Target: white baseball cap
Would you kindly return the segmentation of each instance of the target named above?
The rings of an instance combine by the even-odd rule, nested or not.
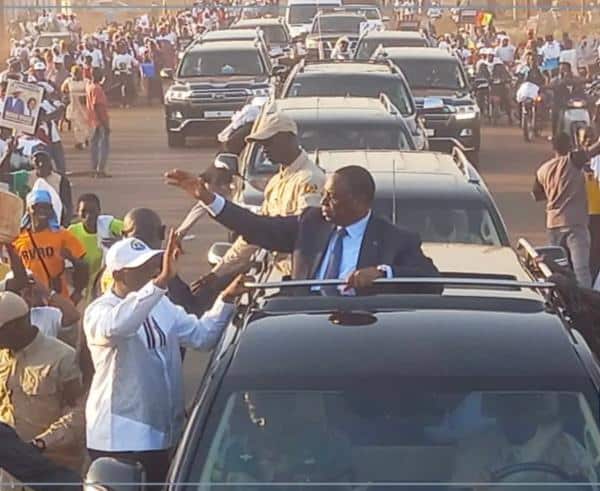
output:
[[[108,251],[105,258],[106,268],[110,273],[124,269],[131,269],[139,267],[143,265],[151,259],[156,256],[163,253],[163,250],[152,249],[141,240],[134,238],[127,238],[115,243]]]

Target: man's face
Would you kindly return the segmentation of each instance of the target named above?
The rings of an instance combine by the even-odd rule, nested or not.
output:
[[[0,326],[0,349],[16,350],[22,346],[20,342],[22,335],[22,331],[23,329],[16,321],[12,321],[7,324]]]
[[[116,284],[120,284],[127,292],[139,291],[140,289],[154,278],[158,276],[161,270],[162,255],[157,255],[140,267],[132,269],[125,269],[113,273]]]
[[[570,76],[571,74],[570,66],[563,64],[560,67],[560,73],[561,77],[566,78]]]
[[[266,156],[273,164],[282,164],[291,153],[290,144],[290,139],[288,135],[284,133],[279,133],[268,139],[262,142],[262,145]]]
[[[53,213],[53,209],[51,204],[47,203],[38,203],[29,207],[29,213],[36,230],[41,230],[45,229],[49,226],[49,222],[51,218]]]
[[[360,215],[359,206],[358,202],[354,199],[343,179],[336,174],[329,176],[324,187],[323,197],[321,201],[321,207],[322,215],[325,220],[339,226],[346,226],[355,222]]]
[[[86,225],[91,225],[95,224],[97,220],[100,213],[100,210],[97,203],[93,202],[81,201],[78,206],[78,215],[82,222]]]

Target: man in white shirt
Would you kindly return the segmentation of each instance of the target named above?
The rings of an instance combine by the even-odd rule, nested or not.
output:
[[[560,57],[561,49],[560,43],[554,40],[553,35],[547,35],[545,44],[541,47],[540,53],[543,58],[543,63],[545,67],[549,62],[556,63],[558,68],[558,61]]]
[[[96,46],[96,41],[92,38],[88,38],[86,41],[86,48],[82,51],[80,61],[83,65],[83,62],[87,56],[91,56],[92,60],[92,68],[104,68],[104,61],[102,53]]]
[[[502,38],[501,45],[497,47],[495,53],[498,58],[504,63],[509,66],[513,64],[516,50],[514,46],[510,44],[510,39],[506,36]]]
[[[121,97],[121,106],[126,108],[130,106],[133,93],[133,74],[136,63],[135,59],[127,50],[126,44],[120,43],[118,47],[112,63],[112,70],[119,85]]]
[[[112,289],[92,303],[85,311],[83,327],[95,370],[86,407],[87,445],[92,461],[105,455],[139,462],[145,467],[148,482],[164,482],[168,469],[170,452],[177,442],[183,427],[184,411],[181,347],[209,350],[215,346],[223,330],[228,324],[234,312],[233,300],[244,292],[241,276],[225,290],[209,312],[199,319],[173,304],[166,296],[168,283],[176,274],[179,249],[172,230],[165,251],[151,249],[143,242],[134,238],[125,239],[113,245],[106,255],[106,268],[112,273],[114,282]]]

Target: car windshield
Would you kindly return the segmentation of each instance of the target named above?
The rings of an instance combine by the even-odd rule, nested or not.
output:
[[[500,231],[501,223],[496,224],[489,211],[484,207],[483,203],[476,202],[437,201],[433,199],[419,199],[411,201],[399,199],[396,200],[396,213],[393,217],[393,196],[383,198],[376,197],[373,209],[380,214],[399,225],[419,234],[422,241],[440,243],[458,243],[497,246],[503,246]],[[401,188],[398,195],[402,195]]]
[[[359,59],[370,59],[374,52],[380,45],[384,47],[427,47],[427,43],[425,39],[420,37],[410,38],[390,38],[392,39],[371,38],[367,37],[360,41],[357,51],[356,58]]]
[[[298,137],[301,147],[308,153],[318,150],[403,150],[414,149],[414,142],[410,138],[403,127],[396,125],[371,124],[365,123],[360,124],[320,123],[314,124],[298,123]],[[277,167],[265,158],[261,145],[256,145],[254,151],[250,174],[274,174]]]
[[[387,95],[403,116],[407,116],[413,114],[415,110],[409,90],[399,77],[388,77],[374,76],[367,74],[351,74],[335,75],[327,74],[317,75],[311,74],[307,76],[298,75],[294,80],[288,92],[286,97],[345,97],[370,97],[375,98],[383,94]]]
[[[179,77],[219,76],[236,75],[263,75],[265,72],[265,68],[257,51],[249,50],[241,51],[216,51],[188,52],[182,61],[181,67],[179,71]]]
[[[312,33],[320,34],[325,33],[353,33],[358,34],[360,30],[360,24],[366,20],[362,17],[348,16],[327,16],[325,17],[319,17],[314,23],[312,29]]]
[[[362,16],[369,20],[380,20],[381,18],[380,12],[377,8],[355,7],[350,6],[346,6],[345,9],[352,12]]]
[[[561,489],[595,489],[588,484],[597,481],[600,434],[596,420],[597,402],[590,403],[582,393],[561,391],[453,390],[447,387],[430,391],[396,386],[391,390],[367,388],[339,391],[235,391],[213,409],[186,481],[197,483],[198,489],[288,490],[290,483],[323,483],[321,489],[377,489],[376,484],[398,483],[397,489],[416,489],[406,484],[430,484],[424,489],[480,489],[502,484],[508,489],[518,483],[538,484],[538,488],[518,487],[518,489],[539,489],[540,482]]]
[[[278,25],[269,25],[265,26],[260,26],[260,29],[264,32],[266,40],[268,44],[284,44],[288,42],[288,38],[285,30],[282,26]]]
[[[291,24],[310,24],[317,13],[319,9],[320,10],[316,4],[311,4],[307,5],[293,5],[289,7],[289,17],[288,22]]]
[[[462,90],[466,88],[466,82],[457,60],[440,60],[416,59],[407,59],[391,57],[393,62],[400,67],[407,78],[411,89],[437,89]]]

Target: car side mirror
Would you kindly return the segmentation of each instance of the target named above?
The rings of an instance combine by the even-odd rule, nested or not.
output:
[[[92,462],[85,477],[84,483],[83,487],[85,491],[141,491],[144,487],[146,480],[146,476],[143,466],[137,462],[133,463],[107,457],[102,457]]]
[[[219,153],[216,157],[214,162],[214,166],[218,168],[228,170],[235,175],[239,175],[239,159],[237,155],[232,153]]]
[[[162,68],[160,72],[160,77],[163,79],[168,80],[172,80],[174,74],[173,69],[169,68]]]
[[[228,242],[215,242],[210,248],[208,252],[208,262],[211,266],[215,266],[219,264],[226,254],[230,248],[231,248],[232,244]]]
[[[283,65],[278,64],[273,66],[271,71],[271,75],[275,77],[279,77],[283,75],[288,71],[287,67]]]
[[[567,252],[564,247],[558,246],[543,246],[535,248],[536,252],[545,259],[546,262],[553,261],[558,265],[562,267],[571,268]]]
[[[392,19],[388,16],[383,16],[382,19],[383,22],[388,22]]]

